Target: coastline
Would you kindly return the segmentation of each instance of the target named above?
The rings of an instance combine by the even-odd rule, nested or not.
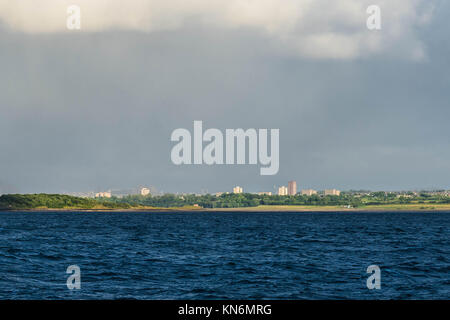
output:
[[[450,212],[450,204],[406,204],[402,205],[373,205],[355,208],[350,208],[339,206],[306,206],[284,205],[265,205],[254,207],[222,208],[210,208],[194,207],[190,206],[186,207],[139,207],[123,209],[99,208],[92,208],[88,209],[84,208],[47,208],[43,207],[23,209],[0,209],[0,213],[3,212],[156,212],[178,213],[183,212],[255,212],[264,213],[287,212]]]

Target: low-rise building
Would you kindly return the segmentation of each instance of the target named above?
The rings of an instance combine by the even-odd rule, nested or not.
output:
[[[272,195],[272,192],[259,192],[256,194],[261,195],[270,195],[268,196]]]
[[[317,191],[312,189],[303,189],[305,190],[301,190],[301,194],[303,195],[310,196],[317,194]]]
[[[280,187],[279,187],[278,191],[278,195],[283,196],[289,195],[288,194],[288,188],[286,186],[282,186]]]
[[[111,192],[109,191],[105,192],[99,192],[95,194],[95,197],[98,198],[111,198]]]
[[[229,194],[229,192],[218,192],[214,194],[216,195],[214,196],[219,197],[224,194]]]
[[[340,191],[335,189],[326,189],[325,191],[324,189],[324,194],[325,196],[330,195],[338,196],[340,195]]]
[[[234,194],[238,194],[243,193],[243,191],[242,187],[238,186],[237,186],[233,188],[233,192]]]

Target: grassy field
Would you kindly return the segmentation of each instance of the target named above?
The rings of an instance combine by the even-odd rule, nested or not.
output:
[[[371,205],[354,208],[349,208],[342,206],[290,206],[288,205],[284,206],[280,205],[251,207],[241,208],[205,209],[208,211],[235,211],[258,212],[281,212],[285,211],[306,212],[341,211],[347,212],[358,211],[450,211],[450,204],[399,204],[397,205],[393,204],[391,205]]]
[[[136,206],[128,208],[112,208],[101,205],[98,205],[91,208],[79,207],[74,206],[59,208],[50,208],[43,206],[33,208],[25,209],[3,209],[3,211],[48,211],[61,212],[68,211],[91,212],[122,212],[151,211],[155,211],[159,212],[164,211],[170,212],[191,211],[206,211],[203,208],[194,206],[174,207],[162,207],[140,206]]]
[[[389,205],[373,205],[363,206],[356,208],[350,208],[343,206],[307,206],[285,205],[263,205],[255,207],[227,208],[203,208],[196,206],[172,207],[160,207],[138,206],[127,208],[110,208],[100,205],[88,209],[80,207],[48,208],[44,206],[30,209],[16,209],[11,211],[69,211],[92,212],[96,211],[111,212],[132,212],[136,211],[173,212],[194,211],[203,212],[328,212],[342,212],[379,211],[450,211],[450,204],[393,204]]]

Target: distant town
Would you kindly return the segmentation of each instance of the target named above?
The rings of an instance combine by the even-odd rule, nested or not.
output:
[[[274,187],[275,191],[246,192],[242,186],[233,186],[229,191],[217,192],[212,194],[205,191],[199,194],[191,193],[166,193],[158,191],[154,186],[140,186],[136,188],[121,190],[111,190],[56,194],[5,194],[0,196],[0,210],[31,210],[38,209],[77,210],[159,210],[163,209],[172,210],[236,210],[240,209],[251,210],[299,211],[362,210],[411,210],[416,211],[431,210],[450,210],[450,191],[446,190],[422,191],[371,191],[359,190],[341,191],[335,188],[316,190],[310,188],[297,190],[297,182],[292,180],[285,185]]]
[[[321,190],[307,189],[298,190],[296,181],[292,180],[287,183],[287,186],[279,186],[276,192],[269,191],[247,192],[251,194],[271,196],[273,195],[284,196],[297,196],[295,195],[310,196],[316,195],[321,196],[340,196],[342,191],[343,194],[355,196],[368,196],[373,193],[382,193],[394,195],[399,198],[401,197],[410,198],[424,194],[432,196],[439,196],[450,197],[450,190],[442,190],[444,189],[434,190],[380,191],[358,190],[343,191],[333,188]],[[115,197],[120,198],[137,195],[144,196],[161,196],[167,193],[159,191],[155,186],[142,187],[126,189],[101,191],[77,192],[64,192],[63,194],[80,197],[93,198],[111,198]],[[211,194],[217,197],[226,194],[240,194],[247,193],[242,186],[236,186],[229,189],[231,191],[216,192]],[[191,194],[199,196],[209,194],[208,192],[194,193],[182,192],[184,193],[172,193],[176,195],[186,195]]]
[[[233,187],[229,192],[205,193],[198,194],[186,193],[180,193],[176,194],[159,192],[155,187],[142,187],[126,190],[110,190],[98,192],[63,194],[4,194],[0,196],[0,210],[145,210],[217,210],[284,211],[304,211],[379,210],[442,211],[450,211],[450,192],[446,190],[424,191],[396,191],[392,192],[380,191],[341,191],[334,188],[317,191],[312,189],[303,189],[298,192],[296,181],[289,181],[287,186],[278,186],[278,192],[274,193],[267,191],[248,193],[240,186]]]

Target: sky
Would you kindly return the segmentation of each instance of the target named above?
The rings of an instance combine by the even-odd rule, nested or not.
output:
[[[299,188],[394,190],[450,189],[450,127],[450,79],[449,2],[412,0],[380,1],[265,0],[165,1],[41,0],[38,5],[30,0],[0,0],[0,193],[69,192],[117,190],[141,186],[154,186],[162,192],[208,192],[231,191],[237,184],[249,192],[270,191],[295,179]],[[193,120],[202,120],[205,129],[276,128],[280,130],[280,167],[277,175],[260,176],[259,165],[174,165],[171,160],[171,133],[179,127],[193,131]],[[77,4],[81,10],[81,30],[70,30],[66,28],[67,6]],[[381,30],[368,30],[366,7],[378,4],[381,10]]]

